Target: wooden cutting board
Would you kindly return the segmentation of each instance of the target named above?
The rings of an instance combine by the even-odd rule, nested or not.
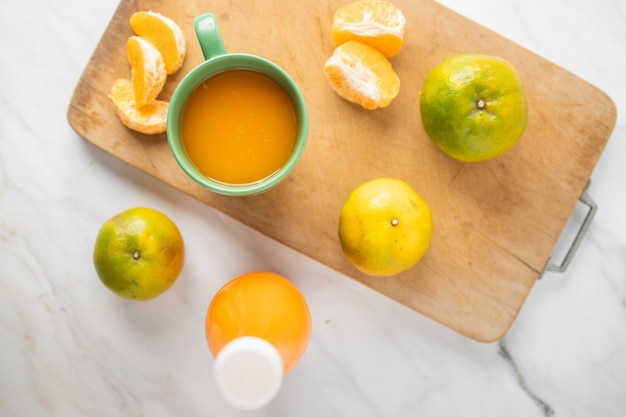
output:
[[[512,324],[531,288],[542,271],[607,142],[617,119],[615,105],[604,93],[579,78],[489,30],[430,0],[395,0],[407,19],[404,48],[392,61],[402,83],[400,94],[388,108],[368,111],[340,99],[325,82],[322,67],[333,51],[330,30],[334,10],[349,1],[308,0],[290,1],[269,0],[229,1],[122,0],[76,87],[67,115],[72,128],[85,140],[183,192],[464,335],[485,342],[500,339]],[[187,179],[170,154],[165,135],[146,136],[127,130],[116,117],[107,95],[115,78],[131,78],[125,50],[126,39],[132,35],[127,19],[137,10],[155,10],[175,20],[184,30],[189,48],[184,67],[169,79],[161,98],[168,101],[178,81],[203,59],[193,31],[193,17],[209,11],[217,16],[227,51],[258,54],[274,61],[290,73],[303,90],[310,114],[310,135],[306,151],[292,175],[277,188],[259,196],[240,198],[216,196]],[[497,55],[511,61],[523,76],[529,101],[529,122],[527,131],[512,151],[493,161],[469,164],[450,159],[433,146],[422,128],[419,110],[419,91],[428,72],[450,55],[473,52]],[[383,176],[403,178],[421,194],[433,210],[435,233],[429,250],[416,267],[398,276],[386,278],[372,277],[359,273],[344,257],[337,236],[339,210],[350,191],[364,181]]]

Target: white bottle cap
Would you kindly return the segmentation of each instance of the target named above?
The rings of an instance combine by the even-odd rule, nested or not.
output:
[[[258,337],[245,336],[235,339],[222,348],[215,360],[215,375],[220,392],[227,402],[238,409],[251,410],[260,408],[270,403],[280,390],[283,376],[283,363],[279,352],[272,344]]]

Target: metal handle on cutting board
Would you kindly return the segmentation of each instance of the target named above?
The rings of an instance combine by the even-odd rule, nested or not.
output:
[[[593,200],[588,194],[588,190],[590,183],[588,183],[580,198],[580,202],[588,206],[589,209],[580,227],[576,236],[566,254],[560,264],[554,263],[551,258],[549,258],[543,272],[540,276],[546,271],[565,272],[565,271],[569,265],[588,230],[598,208],[597,204]]]

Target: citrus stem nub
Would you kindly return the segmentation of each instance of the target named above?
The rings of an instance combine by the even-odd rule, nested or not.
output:
[[[391,225],[395,227],[396,226],[400,223],[399,222],[397,218],[393,218],[391,221]]]
[[[139,260],[141,257],[141,252],[138,250],[134,250],[131,255],[134,261],[135,260]]]
[[[484,99],[481,98],[476,101],[476,108],[479,110],[484,110],[486,107],[486,103]]]

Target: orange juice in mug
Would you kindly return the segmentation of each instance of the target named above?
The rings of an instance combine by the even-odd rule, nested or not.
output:
[[[169,145],[178,164],[189,177],[209,190],[220,194],[238,196],[262,193],[272,188],[287,177],[300,159],[306,144],[308,132],[308,116],[304,99],[297,85],[287,72],[271,61],[256,55],[226,52],[214,14],[208,13],[197,17],[194,21],[194,26],[205,60],[186,75],[176,88],[171,99],[167,119],[167,132]]]
[[[184,148],[190,159],[203,174],[212,179],[227,184],[251,184],[269,177],[276,172],[286,163],[293,151],[297,135],[297,121],[295,111],[289,97],[279,84],[271,78],[259,72],[246,69],[232,69],[218,74],[206,80],[196,88],[188,99],[182,114],[181,131]]]

